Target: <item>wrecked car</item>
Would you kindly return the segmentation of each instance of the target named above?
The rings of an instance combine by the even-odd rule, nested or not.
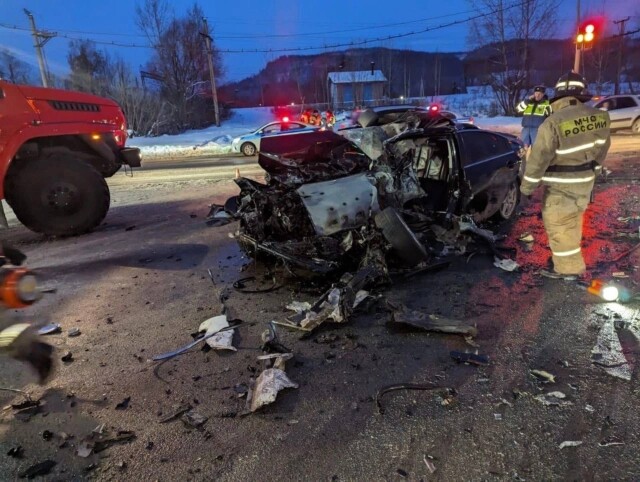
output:
[[[234,219],[241,221],[235,236],[242,249],[252,256],[263,254],[282,260],[288,268],[293,266],[318,273],[355,269],[374,263],[385,267],[389,257],[404,265],[413,266],[456,246],[457,240],[470,230],[492,241],[492,233],[475,225],[491,220],[506,221],[514,216],[519,200],[519,184],[523,149],[520,141],[512,136],[475,128],[471,129],[440,116],[422,112],[405,112],[383,125],[370,119],[359,123],[370,126],[336,132],[320,131],[290,135],[284,134],[263,139],[258,163],[267,172],[264,184],[247,178],[236,179],[241,194],[228,200],[224,207],[213,207],[210,218],[224,223]]]

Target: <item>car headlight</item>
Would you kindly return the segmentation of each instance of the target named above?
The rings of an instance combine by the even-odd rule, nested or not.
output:
[[[5,270],[0,281],[0,298],[5,305],[10,308],[20,308],[31,305],[39,299],[42,294],[39,289],[37,277],[31,272],[23,268]]]

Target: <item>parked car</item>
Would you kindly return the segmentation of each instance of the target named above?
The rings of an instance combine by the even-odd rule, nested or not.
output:
[[[635,134],[640,134],[640,95],[613,95],[602,98],[595,103],[593,107],[608,111],[611,119],[611,130],[615,131],[628,129],[632,130]]]
[[[294,136],[285,134],[263,137],[258,163],[267,173],[266,184],[243,178],[235,180],[242,192],[226,203],[219,220],[223,222],[230,217],[241,222],[235,239],[251,257],[261,252],[277,258],[287,264],[322,273],[374,261],[379,266],[385,263],[384,246],[390,246],[396,258],[410,265],[425,261],[443,245],[451,246],[476,224],[493,218],[508,220],[514,216],[519,200],[519,175],[523,150],[521,142],[514,136],[478,129],[469,129],[443,117],[414,111],[405,113],[389,124],[339,131],[307,131]]]
[[[247,156],[253,156],[260,150],[261,140],[265,135],[275,134],[284,132],[293,133],[318,130],[319,126],[314,126],[295,121],[286,122],[284,121],[276,121],[264,125],[250,133],[236,138],[232,142],[232,148],[233,152],[240,152]]]

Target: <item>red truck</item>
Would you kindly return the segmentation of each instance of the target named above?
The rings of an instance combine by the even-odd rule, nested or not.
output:
[[[122,111],[115,101],[79,92],[12,84],[0,79],[0,199],[6,199],[19,220],[31,230],[49,235],[69,236],[88,232],[100,224],[106,215],[110,204],[110,194],[105,178],[112,176],[125,164],[135,168],[141,165],[140,149],[125,147],[127,137],[126,120]]]

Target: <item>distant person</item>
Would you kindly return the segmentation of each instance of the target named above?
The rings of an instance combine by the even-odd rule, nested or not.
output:
[[[327,110],[325,114],[326,124],[328,128],[332,128],[335,123],[335,116],[331,110]]]
[[[310,123],[310,118],[311,112],[309,109],[305,109],[302,113],[300,117],[300,121],[303,123],[308,124]]]
[[[612,109],[613,107],[613,102],[610,100],[606,100],[600,108],[602,110],[608,111]]]
[[[322,118],[319,111],[317,109],[312,112],[309,121],[310,124],[320,126],[322,121]]]
[[[534,93],[526,99],[520,102],[516,108],[519,113],[523,113],[521,138],[525,145],[526,152],[528,158],[531,148],[535,141],[539,127],[549,115],[551,115],[552,110],[546,92],[546,87],[539,85],[534,88]]]

